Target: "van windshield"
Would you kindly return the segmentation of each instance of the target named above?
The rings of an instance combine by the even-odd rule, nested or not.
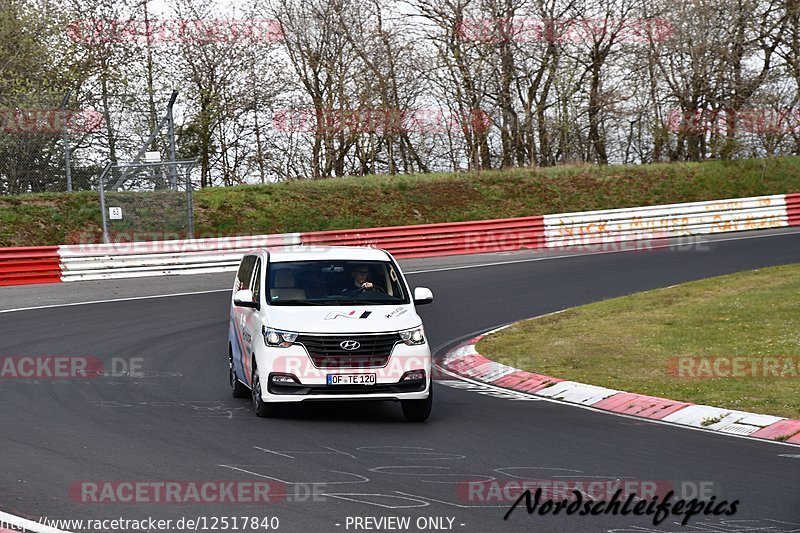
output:
[[[269,305],[385,305],[409,304],[409,298],[400,274],[395,265],[387,261],[306,261],[270,263],[267,278],[269,290],[267,299]]]

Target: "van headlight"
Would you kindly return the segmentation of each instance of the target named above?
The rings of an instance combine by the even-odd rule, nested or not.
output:
[[[298,333],[282,331],[262,326],[262,331],[266,345],[272,347],[280,347],[285,348],[291,346],[298,337]]]
[[[400,337],[406,345],[419,345],[425,343],[424,331],[422,326],[412,329],[399,332]]]

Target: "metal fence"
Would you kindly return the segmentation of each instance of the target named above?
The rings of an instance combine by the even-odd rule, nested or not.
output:
[[[169,162],[150,162],[131,164],[107,164],[100,176],[100,201],[103,225],[103,243],[163,240],[190,239],[194,237],[194,226],[192,202],[192,171],[196,164],[196,160]]]
[[[83,112],[68,108],[70,92],[63,94],[22,94],[11,96],[0,96],[0,194],[18,194],[30,192],[61,192],[71,190],[91,188],[92,182],[96,183],[98,169],[89,165],[73,170],[70,152],[73,144],[80,143],[83,136],[97,130],[101,124],[101,115],[91,112]]]
[[[29,193],[98,190],[100,174],[108,161],[131,161],[147,139],[169,98],[167,94],[155,94],[154,99],[155,110],[149,111],[142,95],[111,95],[107,110],[103,107],[99,96],[82,94],[80,100],[70,91],[62,93],[35,93],[8,95],[0,94],[0,195],[12,195]],[[166,132],[161,133],[147,143],[148,149],[161,151],[167,159],[170,143]]]

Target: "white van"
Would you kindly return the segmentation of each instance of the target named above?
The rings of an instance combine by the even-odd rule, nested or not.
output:
[[[418,287],[412,293],[397,263],[389,253],[379,249],[356,247],[301,247],[278,251],[257,250],[243,257],[236,277],[231,305],[229,333],[229,377],[233,395],[238,398],[251,397],[257,416],[274,416],[276,406],[285,402],[354,400],[399,400],[407,420],[424,421],[430,416],[432,402],[431,353],[420,317],[416,313],[415,306],[433,302],[433,294],[428,288]]]

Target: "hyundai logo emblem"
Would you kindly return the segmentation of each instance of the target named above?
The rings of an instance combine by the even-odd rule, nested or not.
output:
[[[356,350],[361,346],[360,342],[352,340],[348,340],[340,343],[340,347],[345,350],[352,351]]]

